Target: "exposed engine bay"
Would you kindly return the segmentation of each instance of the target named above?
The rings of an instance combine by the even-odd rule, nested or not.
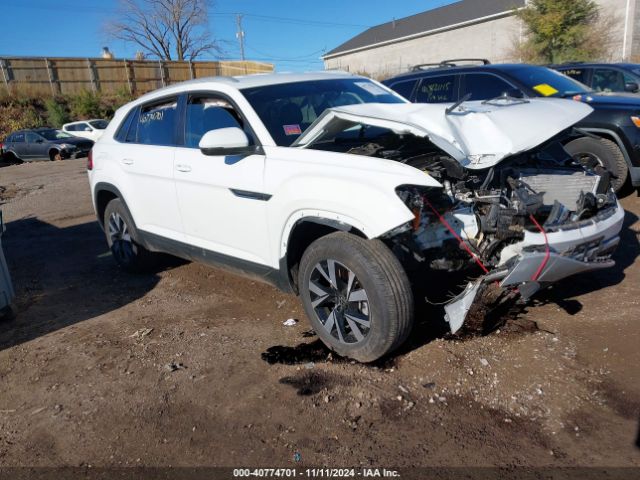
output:
[[[446,311],[453,332],[460,327],[481,286],[501,280],[501,287],[516,289],[525,300],[546,284],[572,274],[612,265],[611,256],[617,245],[621,219],[617,200],[610,186],[610,174],[598,164],[579,164],[564,150],[562,142],[580,133],[568,129],[533,150],[506,158],[490,169],[470,170],[425,138],[362,125],[358,135],[352,129],[325,142],[316,143],[312,148],[376,157],[403,163],[419,169],[440,182],[444,188],[402,186],[397,189],[398,195],[414,214],[414,220],[386,234],[384,238],[408,270],[423,268],[447,272],[477,270],[476,278]],[[614,215],[618,217],[610,231],[590,237],[584,235],[583,228]]]

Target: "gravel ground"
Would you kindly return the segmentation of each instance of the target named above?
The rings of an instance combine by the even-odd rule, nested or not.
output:
[[[370,367],[333,357],[314,336],[295,297],[282,294],[274,288],[205,266],[169,260],[155,273],[133,277],[118,270],[109,255],[102,233],[94,219],[83,160],[10,166],[0,169],[0,205],[8,229],[3,241],[17,292],[18,317],[0,325],[0,466],[391,466],[610,467],[634,467],[640,473],[640,317],[638,308],[640,199],[634,195],[622,200],[628,213],[615,268],[571,279],[542,294],[525,310],[510,316],[505,327],[485,337],[453,338],[437,334],[434,309],[421,312],[408,346],[391,358]],[[282,326],[289,317],[301,320],[293,327]]]

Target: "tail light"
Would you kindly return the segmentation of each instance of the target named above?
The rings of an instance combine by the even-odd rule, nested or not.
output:
[[[92,169],[93,171],[93,153],[92,149],[90,150],[89,151],[87,157],[87,170],[91,171]]]

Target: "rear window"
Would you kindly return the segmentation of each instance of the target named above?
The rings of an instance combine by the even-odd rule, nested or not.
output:
[[[137,133],[137,142],[142,144],[151,145],[175,145],[174,137],[176,116],[177,104],[177,99],[172,99],[161,103],[142,107],[140,113],[138,120]]]
[[[429,78],[424,78],[419,87],[416,97],[416,102],[421,103],[442,103],[455,102],[457,99],[455,88],[456,82],[456,77],[453,75],[445,75]]]

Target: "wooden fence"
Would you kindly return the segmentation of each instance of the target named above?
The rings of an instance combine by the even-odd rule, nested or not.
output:
[[[189,62],[88,58],[36,58],[0,57],[0,90],[5,89],[11,93],[20,92],[45,95],[72,94],[85,90],[112,93],[123,91],[138,95],[174,83],[190,79],[221,75],[230,76],[269,72],[273,71],[273,64],[248,61],[199,61]]]

